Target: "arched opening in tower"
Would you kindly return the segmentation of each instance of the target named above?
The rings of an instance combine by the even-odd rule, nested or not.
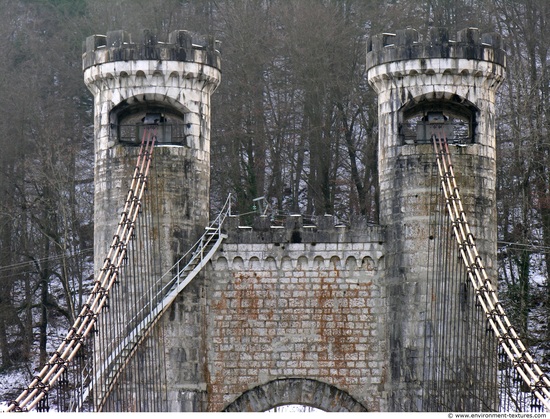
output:
[[[188,147],[192,146],[189,140],[189,132],[191,128],[191,123],[186,123],[185,113],[171,106],[162,103],[147,101],[136,101],[132,103],[124,101],[112,110],[110,114],[110,118],[111,138],[115,139],[117,143],[131,146],[140,144],[145,128],[152,125],[157,126],[157,145],[176,145]]]
[[[432,99],[422,98],[418,100],[413,100],[407,103],[400,111],[399,135],[403,144],[421,144],[430,143],[433,135],[445,137],[449,143],[460,144],[472,144],[476,142],[476,117],[478,110],[474,105],[467,102],[450,99]]]

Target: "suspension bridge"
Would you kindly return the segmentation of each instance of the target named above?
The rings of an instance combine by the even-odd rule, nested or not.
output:
[[[127,312],[120,312],[116,300],[124,297],[120,291],[121,282],[134,279],[124,273],[140,262],[134,251],[139,233],[135,230],[146,228],[147,223],[140,223],[140,218],[147,217],[143,208],[147,201],[144,197],[156,138],[156,126],[150,126],[144,132],[142,142],[131,184],[121,217],[103,266],[88,299],[59,347],[21,395],[10,403],[7,411],[49,410],[48,397],[55,385],[66,388],[58,390],[58,406],[68,407],[70,411],[103,410],[120,377],[159,319],[181,292],[205,266],[227,236],[223,232],[224,221],[230,213],[231,201],[229,197],[218,215],[191,249],[167,272],[159,278],[151,278],[148,290],[135,301],[126,306]],[[446,138],[442,135],[433,137],[434,157],[437,162],[440,181],[441,199],[446,209],[447,223],[452,227],[449,236],[455,240],[455,245],[477,302],[476,306],[507,360],[507,367],[499,363],[500,384],[508,387],[499,395],[503,408],[518,407],[550,410],[550,380],[538,365],[512,325],[499,301],[492,282],[486,273],[463,208],[453,169],[452,158]],[[98,320],[107,310],[111,312],[103,318],[123,324],[123,329],[103,322],[106,333],[100,341],[95,334]],[[526,403],[514,396],[518,394],[525,398],[524,386],[529,389],[530,401]],[[516,377],[511,381],[518,389],[510,391],[508,380],[512,376]],[[69,388],[73,389],[71,395],[60,395]],[[139,388],[139,379],[133,384]]]
[[[9,402],[8,411],[264,411],[286,404],[302,404],[329,411],[550,411],[550,381],[507,315],[496,291],[495,136],[495,93],[504,79],[505,57],[500,36],[468,28],[457,33],[454,40],[445,28],[433,28],[424,40],[412,29],[372,36],[367,45],[368,80],[379,96],[379,135],[380,226],[357,217],[343,223],[330,215],[311,217],[294,214],[275,220],[265,210],[249,224],[231,212],[231,196],[209,221],[210,96],[220,82],[220,59],[215,40],[180,31],[172,32],[164,43],[147,31],[139,43],[123,30],[87,38],[83,60],[85,82],[96,100],[95,258],[96,272],[91,293],[61,343],[16,399]]]

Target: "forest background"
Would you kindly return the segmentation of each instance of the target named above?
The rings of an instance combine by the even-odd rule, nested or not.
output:
[[[365,53],[368,36],[413,26],[424,34],[432,27],[445,26],[452,33],[467,27],[503,34],[508,54],[507,78],[498,95],[497,141],[498,149],[498,244],[500,293],[515,324],[545,365],[550,364],[550,101],[550,2],[546,0],[85,0],[0,0],[0,241],[0,400],[15,396],[59,343],[86,297],[86,291],[92,279],[93,214],[93,133],[92,96],[83,84],[81,65],[82,43],[89,35],[120,29],[130,32],[137,41],[144,29],[150,29],[163,41],[172,30],[185,29],[221,40],[222,83],[213,97],[211,162],[212,172],[211,200],[214,211],[230,191],[236,195],[236,209],[242,213],[251,211],[254,198],[265,196],[274,210],[282,213],[333,214],[345,221],[357,213],[377,223],[377,107],[375,95],[366,82]]]

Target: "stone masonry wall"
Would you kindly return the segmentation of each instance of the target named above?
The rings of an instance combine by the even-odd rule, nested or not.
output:
[[[369,410],[383,410],[383,401],[380,396],[380,387],[384,379],[386,323],[378,320],[384,316],[383,291],[380,281],[380,274],[383,264],[381,245],[377,242],[349,243],[310,243],[269,243],[225,244],[213,261],[207,288],[207,341],[211,343],[206,350],[209,367],[209,410],[220,411],[249,388],[283,378],[299,378],[316,379],[346,391]]]

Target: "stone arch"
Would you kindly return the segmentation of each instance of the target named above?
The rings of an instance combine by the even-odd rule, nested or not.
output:
[[[227,271],[229,268],[229,263],[226,257],[222,256],[217,258],[217,259],[212,261],[212,265],[215,271]]]
[[[451,142],[455,142],[469,144],[477,142],[476,131],[479,108],[473,103],[453,92],[438,90],[412,97],[411,91],[408,98],[398,112],[399,134],[402,144],[412,144],[429,142],[431,138],[430,130],[429,115],[445,117],[444,125],[447,131],[447,139]]]
[[[262,268],[260,260],[257,256],[251,256],[249,260],[249,269],[253,271],[254,272],[258,272],[256,271],[262,270]]]
[[[122,100],[112,108],[109,114],[109,118],[111,129],[111,135],[112,139],[124,144],[139,145],[141,141],[142,133],[142,121],[147,113],[163,115],[161,121],[165,121],[159,125],[158,131],[157,142],[161,143],[183,145],[187,145],[187,136],[189,129],[186,120],[189,109],[175,98],[157,93],[142,93],[142,94],[131,96]]]
[[[358,266],[358,264],[357,260],[355,256],[348,256],[345,261],[345,267],[347,270],[352,271],[356,270]]]
[[[169,86],[178,87],[180,83],[180,77],[177,71],[172,71],[169,76],[166,83]]]
[[[316,269],[324,269],[326,268],[325,259],[321,256],[318,255],[314,257],[313,262],[313,268]]]
[[[281,260],[281,269],[284,270],[290,270],[294,269],[293,263],[292,259],[288,256],[283,256]]]
[[[141,111],[149,110],[164,112],[168,111],[182,118],[189,112],[188,108],[176,98],[172,98],[159,93],[149,93],[145,94],[131,96],[126,98],[119,103],[111,110],[110,119],[110,123],[115,123],[131,114]]]
[[[232,269],[236,271],[240,271],[244,270],[244,261],[242,257],[236,256],[233,260],[232,265]]]
[[[329,263],[331,268],[336,269],[341,269],[342,267],[342,265],[341,260],[339,256],[334,255],[330,258],[330,262]]]
[[[299,404],[314,407],[329,412],[367,412],[367,408],[344,391],[332,385],[315,380],[302,378],[286,378],[272,381],[253,388],[245,392],[226,407],[223,412],[263,412],[275,407],[292,404]]]
[[[374,261],[371,257],[367,256],[366,256],[362,259],[361,266],[362,270],[370,272],[372,272],[376,270],[375,262]]]
[[[296,269],[301,270],[305,270],[309,268],[309,262],[307,257],[302,255],[303,256],[299,256],[297,260]]]

